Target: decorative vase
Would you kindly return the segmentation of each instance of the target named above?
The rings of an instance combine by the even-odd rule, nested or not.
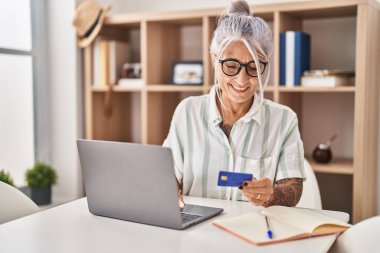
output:
[[[335,135],[331,137],[329,141],[326,143],[317,145],[317,146],[313,151],[312,156],[314,160],[318,163],[328,163],[331,161],[333,154],[332,156],[331,145],[332,141],[337,137],[337,134],[335,134]]]

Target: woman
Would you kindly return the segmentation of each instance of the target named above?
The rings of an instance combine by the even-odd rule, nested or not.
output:
[[[215,84],[208,95],[187,98],[178,105],[174,114],[168,136],[163,145],[172,149],[176,175],[179,187],[185,195],[237,200],[247,200],[255,205],[264,206],[276,205],[295,206],[301,197],[304,177],[303,164],[304,155],[303,144],[299,133],[297,116],[291,109],[262,98],[270,72],[269,56],[272,46],[272,35],[269,27],[261,18],[250,16],[248,4],[242,0],[233,2],[225,15],[220,16],[212,41],[210,49],[215,75]],[[217,187],[218,172],[222,170],[236,172],[252,173],[255,179],[248,181],[238,187]]]

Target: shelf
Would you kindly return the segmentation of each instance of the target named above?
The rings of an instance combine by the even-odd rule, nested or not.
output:
[[[327,8],[318,6],[312,3],[308,8],[298,6],[297,7],[298,3],[291,4],[287,4],[286,8],[283,8],[282,13],[286,13],[298,18],[306,19],[325,18],[348,17],[357,15],[357,6],[353,4],[348,3],[347,6],[344,2],[342,6],[335,7],[337,6],[331,7],[333,6]]]
[[[147,85],[147,91],[150,92],[202,92],[204,91],[204,87],[203,86],[177,85],[168,84],[165,84],[161,85]]]
[[[145,89],[145,86],[137,87],[126,87],[114,86],[113,88],[113,92],[139,92]],[[92,91],[95,92],[106,92],[108,89],[108,87],[104,85],[104,86],[97,85],[93,85],[92,87]]]
[[[353,161],[352,159],[340,158],[333,159],[330,163],[326,164],[322,164],[316,163],[313,159],[309,158],[306,160],[308,160],[310,164],[314,171],[314,172],[321,173],[340,174],[353,175]]]
[[[348,87],[335,87],[331,88],[323,87],[280,87],[279,90],[281,92],[290,92],[297,93],[295,92],[304,93],[309,93],[307,92],[314,93],[328,93],[351,92],[355,92],[355,86],[352,86]]]

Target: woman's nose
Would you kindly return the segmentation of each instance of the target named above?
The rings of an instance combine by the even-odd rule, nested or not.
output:
[[[237,76],[237,80],[243,83],[247,82],[248,81],[250,77],[247,73],[245,68],[243,67],[240,72]]]

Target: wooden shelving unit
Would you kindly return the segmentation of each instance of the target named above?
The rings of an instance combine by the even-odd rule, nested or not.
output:
[[[326,164],[322,164],[314,162],[311,158],[307,158],[315,172],[322,173],[338,174],[353,175],[354,173],[354,168],[353,161],[352,159],[342,158],[333,159],[330,163]]]
[[[322,203],[332,203],[335,199],[349,199],[350,203],[333,208],[351,213],[354,223],[376,214],[376,186],[379,92],[378,60],[380,56],[378,44],[380,25],[379,4],[374,0],[323,0],[319,1],[263,5],[251,6],[255,16],[261,17],[268,22],[273,31],[274,48],[272,69],[270,81],[264,95],[273,101],[290,106],[298,115],[302,137],[306,146],[306,155],[310,156],[310,144],[313,138],[320,137],[319,131],[310,131],[310,122],[314,120],[313,116],[307,113],[310,106],[318,108],[315,102],[325,98],[343,103],[342,108],[353,108],[349,112],[351,120],[343,128],[330,124],[329,118],[335,118],[342,123],[348,117],[337,109],[318,112],[318,117],[327,123],[322,127],[342,130],[341,140],[349,155],[341,159],[336,159],[327,165],[316,164],[309,159],[316,173],[322,178],[344,179],[349,184],[345,189],[353,189],[349,191],[341,191],[341,195],[329,194],[322,195]],[[144,87],[133,88],[114,86],[111,95],[112,116],[108,117],[103,113],[105,96],[109,95],[107,86],[94,86],[92,78],[93,56],[91,47],[84,49],[85,121],[86,138],[91,139],[113,140],[151,144],[162,144],[168,132],[172,115],[179,102],[187,96],[207,94],[213,83],[213,73],[209,53],[209,47],[216,22],[216,18],[223,10],[219,8],[176,12],[121,14],[108,17],[100,34],[103,38],[129,41],[134,40],[134,51],[141,62]],[[325,59],[320,67],[329,68],[328,62],[333,62],[335,68],[345,68],[347,63],[356,71],[355,86],[330,88],[283,87],[279,85],[279,32],[290,30],[300,30],[313,33],[313,28],[309,20],[320,20],[322,25],[329,26],[329,22],[352,21],[350,36],[346,41],[354,43],[352,51],[345,50],[335,59]],[[202,86],[189,86],[171,85],[171,73],[172,63],[179,60],[202,60],[204,65],[204,81]],[[333,45],[326,37],[312,36],[312,50],[314,42],[323,48],[342,45]],[[330,189],[331,185],[326,185],[319,180],[321,189]],[[338,29],[335,36],[342,37],[348,35]],[[334,182],[338,188],[340,182]]]
[[[280,87],[279,90],[280,94],[281,92],[286,93],[297,93],[295,92],[304,93],[341,93],[346,92],[350,93],[351,92],[355,92],[355,87],[338,87],[332,88],[314,87]]]

